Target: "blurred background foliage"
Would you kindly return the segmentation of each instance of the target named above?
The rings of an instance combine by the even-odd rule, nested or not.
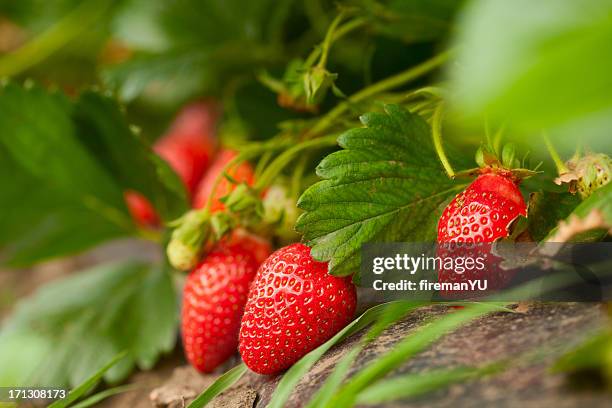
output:
[[[121,192],[135,188],[152,200],[166,222],[175,219],[188,207],[184,189],[174,172],[150,151],[150,144],[162,134],[182,104],[201,97],[215,98],[223,104],[224,116],[219,135],[223,143],[239,146],[244,140],[266,140],[284,129],[305,129],[348,96],[450,49],[452,56],[441,70],[384,94],[351,104],[334,131],[356,125],[359,113],[379,109],[382,102],[402,100],[409,91],[431,83],[439,86],[450,103],[444,138],[461,148],[470,160],[484,133],[483,122],[493,130],[505,126],[507,137],[531,152],[532,162],[545,161],[543,169],[553,169],[540,136],[545,129],[566,159],[573,155],[577,140],[583,148],[609,153],[612,112],[612,0],[514,0],[411,0],[352,0],[340,1],[310,0],[184,0],[162,1],[132,0],[0,0],[0,185],[0,261],[12,267],[25,267],[48,259],[73,254],[117,237],[143,237],[130,218]],[[173,349],[177,327],[174,290],[168,267],[128,262],[101,266],[41,289],[29,302],[21,303],[0,332],[0,361],[7,362],[0,374],[0,385],[23,383],[44,363],[46,375],[35,380],[47,384],[78,384],[118,351],[127,349],[130,357],[107,373],[106,380],[119,381],[136,365],[150,369],[161,353]],[[349,16],[351,26],[332,48],[326,68],[337,75],[335,92],[329,92],[313,113],[282,108],[261,77],[282,78],[293,62],[305,59],[322,42],[339,9]],[[101,320],[80,310],[100,310],[111,307]],[[537,189],[560,190],[539,180],[530,181]],[[54,346],[62,351],[53,361],[46,357]],[[142,280],[150,294],[136,289]],[[149,305],[148,295],[164,301]],[[70,297],[74,289],[85,295]],[[74,358],[77,348],[84,357]]]

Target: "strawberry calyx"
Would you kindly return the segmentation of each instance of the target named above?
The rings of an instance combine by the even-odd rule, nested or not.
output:
[[[523,168],[507,169],[502,167],[486,166],[460,171],[455,173],[454,178],[473,178],[483,174],[494,174],[513,180],[518,185],[523,179],[537,175],[539,172],[531,169]]]
[[[475,160],[479,167],[457,172],[454,174],[454,178],[473,178],[485,174],[494,174],[513,181],[517,186],[524,179],[538,174],[537,168],[533,169],[526,168],[516,157],[516,149],[513,143],[508,143],[501,150],[501,155],[492,147],[488,144],[483,145],[476,151]]]

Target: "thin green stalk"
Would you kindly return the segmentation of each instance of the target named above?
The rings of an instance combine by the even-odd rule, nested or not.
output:
[[[283,143],[279,143],[279,140],[272,139],[267,142],[254,144],[248,147],[227,163],[214,181],[212,189],[205,206],[201,211],[206,212],[210,212],[214,199],[214,193],[217,189],[225,175],[231,168],[264,152],[279,148],[283,146]]]
[[[16,50],[5,55],[0,61],[0,76],[14,76],[34,66],[49,57],[70,42],[77,38],[84,32],[90,28],[94,23],[108,11],[113,2],[105,0],[106,1],[83,1],[73,10],[45,31],[32,39]]]
[[[485,118],[484,123],[485,140],[486,140],[487,147],[491,149],[494,149],[493,144],[491,137],[490,126],[488,119],[489,118]]]
[[[348,22],[334,30],[331,37],[331,44],[354,30],[359,28],[365,24],[366,20],[362,18],[358,18]],[[315,61],[321,54],[323,47],[318,46],[309,54],[304,65],[307,67],[309,67],[313,65]]]
[[[445,171],[450,178],[454,178],[455,173],[449,161],[443,148],[442,141],[441,131],[442,125],[442,119],[444,106],[444,102],[440,102],[434,111],[432,119],[432,135],[433,139],[434,147],[439,158]]]
[[[255,190],[261,190],[269,185],[272,181],[280,172],[288,164],[293,160],[295,155],[301,151],[313,148],[327,147],[336,145],[337,141],[337,134],[328,136],[302,142],[286,150],[275,159],[266,169],[262,174],[260,178],[256,183]]]
[[[321,47],[321,55],[317,66],[323,68],[326,66],[327,58],[328,58],[329,50],[334,40],[334,33],[336,29],[344,17],[344,13],[339,13],[336,17],[332,22],[327,32],[324,40]]]
[[[493,141],[493,147],[496,153],[500,155],[501,149],[501,144],[502,138],[505,128],[505,124],[502,124],[497,131],[494,136]]]
[[[361,18],[356,18],[346,23],[338,28],[334,33],[332,41],[336,41],[341,38],[345,35],[356,29],[365,25],[367,19]]]
[[[557,172],[560,174],[568,172],[568,169],[560,157],[558,153],[552,144],[547,134],[543,132],[542,135],[543,138],[548,151],[557,169]]]
[[[429,72],[438,67],[448,60],[453,50],[447,50],[420,64],[407,70],[393,76],[387,78],[361,90],[348,98],[347,101],[340,104],[330,111],[305,134],[304,138],[312,138],[328,129],[338,117],[342,115],[351,105],[369,98],[375,95],[403,85]]]
[[[294,170],[291,180],[290,197],[294,198],[297,200],[299,197],[300,192],[302,183],[303,175],[305,171],[306,166],[308,162],[308,154],[303,154],[300,158]]]
[[[266,152],[262,154],[257,163],[255,170],[255,179],[259,179],[259,177],[264,170],[267,166],[273,156],[273,152],[269,151],[271,152]]]

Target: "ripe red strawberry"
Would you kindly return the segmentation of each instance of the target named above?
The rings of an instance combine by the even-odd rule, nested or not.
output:
[[[250,369],[261,374],[274,374],[283,371],[309,352],[326,341],[350,322],[356,308],[356,297],[355,288],[349,277],[341,278],[328,275],[327,264],[313,260],[310,254],[310,248],[300,243],[296,243],[277,250],[260,266],[250,291],[241,325],[239,350],[243,360]]]
[[[222,179],[214,192],[213,189],[215,181],[229,161],[236,157],[236,152],[229,150],[222,150],[217,156],[215,160],[200,183],[194,197],[193,204],[195,208],[202,208],[205,206],[209,196],[215,194],[210,212],[220,211],[225,208],[224,204],[219,200],[234,190],[236,185],[225,178]],[[247,162],[242,162],[241,164],[232,168],[228,173],[234,180],[252,185],[254,182],[254,172],[252,166]]]
[[[218,116],[217,110],[214,104],[205,102],[198,102],[187,106],[181,110],[175,119],[168,132],[155,143],[153,150],[170,165],[184,183],[188,191],[192,195],[209,164],[215,149],[214,132],[215,123]],[[131,215],[139,226],[158,226],[159,218],[153,206],[144,196],[137,192],[127,191],[125,195],[126,203]]]
[[[184,182],[189,193],[193,195],[198,184],[209,164],[215,149],[214,132],[214,127],[217,114],[214,105],[202,102],[186,106],[178,115],[168,133],[157,141],[154,147],[154,151],[167,162],[177,173]]]
[[[150,201],[144,196],[142,194],[132,190],[128,190],[124,192],[124,198],[131,216],[140,227],[158,226],[160,221],[156,212]]]
[[[259,265],[254,255],[244,244],[250,240],[250,236],[242,236],[241,238],[218,244],[196,268],[188,276],[183,293],[182,322],[182,340],[188,361],[200,372],[210,372],[237,351],[240,323],[250,286]]]
[[[445,209],[438,225],[438,243],[451,243],[439,247],[438,256],[442,257],[485,258],[485,268],[481,270],[474,267],[461,271],[443,267],[439,272],[439,282],[461,283],[476,279],[486,278],[488,282],[487,291],[503,288],[513,276],[511,272],[503,270],[499,265],[499,258],[490,253],[491,247],[485,243],[492,243],[509,235],[509,226],[519,215],[526,216],[526,206],[517,184],[511,177],[504,174],[488,173],[481,175],[469,185],[467,189],[455,197]],[[442,290],[441,295],[466,295],[465,292],[450,293]],[[462,243],[468,244],[477,243],[481,244],[474,247],[461,245]]]
[[[479,176],[475,181],[470,184],[466,190],[456,196],[445,209],[438,225],[438,242],[493,242],[500,238],[507,237],[509,232],[507,227],[520,215],[526,216],[526,205],[516,183],[508,177],[492,173],[488,173]]]
[[[188,104],[179,111],[169,129],[168,133],[185,137],[201,138],[204,136],[212,138],[215,132],[216,125],[220,115],[219,106],[212,101],[199,101]]]
[[[269,241],[265,239],[253,234],[242,228],[235,228],[229,236],[223,238],[220,245],[224,245],[239,246],[252,254],[259,265],[266,260],[272,251],[272,249]]]

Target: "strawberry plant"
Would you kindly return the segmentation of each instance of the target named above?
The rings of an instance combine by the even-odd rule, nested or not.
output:
[[[480,276],[492,280],[493,289],[503,289],[514,276],[489,249],[498,242],[532,242],[543,254],[547,243],[608,242],[612,225],[609,75],[612,7],[607,0],[569,1],[366,1],[175,1],[109,0],[40,2],[0,2],[0,240],[0,283],[8,292],[0,292],[0,386],[73,386],[72,396],[57,406],[90,405],[131,388],[122,385],[135,370],[155,370],[161,358],[173,365],[188,363],[201,373],[227,371],[190,404],[202,407],[250,371],[262,376],[283,375],[266,402],[271,408],[287,405],[294,388],[334,345],[347,348],[305,404],[310,407],[346,407],[411,398],[445,386],[497,374],[519,363],[504,360],[463,367],[436,367],[424,376],[395,371],[446,335],[493,313],[512,314],[510,302],[463,302],[457,310],[411,298],[371,306],[362,274],[364,244],[439,243],[437,254],[445,257],[458,245],[487,244],[466,251],[472,257],[488,254],[485,271],[457,274],[454,267],[438,267],[437,283],[460,282]],[[595,368],[609,384],[610,331],[608,326],[554,366],[560,372]],[[430,314],[373,359],[362,359],[369,345],[416,312]],[[52,282],[46,282],[45,270],[59,271]],[[509,294],[521,298],[523,286]],[[231,369],[232,356],[243,361]],[[97,386],[101,392],[86,397]]]

